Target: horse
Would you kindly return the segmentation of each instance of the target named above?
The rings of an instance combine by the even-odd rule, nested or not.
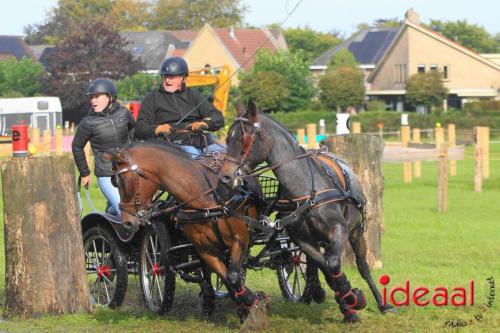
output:
[[[133,143],[119,152],[108,155],[115,167],[114,182],[119,189],[121,200],[120,204],[122,224],[137,228],[150,214],[156,193],[160,190],[168,192],[176,201],[176,207],[166,209],[173,213],[184,235],[193,245],[199,257],[212,271],[216,273],[227,288],[237,307],[237,312],[244,325],[248,320],[258,318],[265,324],[268,318],[263,309],[267,305],[268,299],[263,299],[243,284],[240,272],[245,261],[250,240],[249,231],[243,219],[243,214],[257,215],[257,211],[254,207],[246,211],[247,201],[235,202],[232,208],[243,212],[238,216],[224,214],[217,195],[214,191],[218,176],[209,166],[192,160],[190,156],[171,143],[150,141]],[[226,249],[230,249],[230,264],[226,266],[223,254]],[[212,287],[210,297],[215,297]],[[253,315],[256,311],[259,315]]]
[[[239,106],[238,117],[230,128],[226,139],[228,148],[219,177],[219,188],[227,187],[234,188],[240,180],[250,174],[254,175],[265,170],[272,170],[279,182],[283,209],[277,206],[278,211],[282,211],[282,219],[276,221],[275,228],[284,228],[292,241],[300,247],[323,273],[330,288],[334,290],[336,300],[343,315],[344,322],[356,322],[360,320],[356,310],[362,310],[366,305],[366,299],[361,290],[351,287],[349,280],[341,270],[341,255],[347,238],[355,254],[358,270],[371,290],[381,313],[396,312],[392,306],[383,304],[381,296],[372,278],[366,258],[366,244],[363,234],[363,214],[364,197],[361,192],[351,196],[346,186],[347,179],[356,187],[362,188],[352,170],[347,178],[342,173],[343,167],[330,156],[314,152],[306,152],[296,141],[292,134],[288,130],[268,116],[260,112],[253,101],[249,101],[247,108]],[[259,172],[252,171],[260,164],[265,162],[269,165]]]

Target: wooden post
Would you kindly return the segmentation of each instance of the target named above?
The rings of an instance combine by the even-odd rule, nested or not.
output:
[[[361,133],[361,123],[359,122],[353,122],[352,125],[352,132],[353,134],[357,134]]]
[[[489,156],[489,143],[490,131],[489,127],[482,127],[482,138],[481,142],[482,160],[482,164],[483,178],[487,179],[490,178]]]
[[[50,154],[51,146],[51,139],[52,137],[50,128],[43,131],[43,152],[48,155]]]
[[[475,192],[482,192],[482,177],[483,179],[482,170],[482,153],[480,145],[476,143],[474,147],[474,188]]]
[[[5,302],[6,310],[9,315],[32,317],[41,315],[68,314],[91,310],[91,306],[86,277],[83,244],[77,199],[74,163],[69,155],[63,156],[43,156],[35,158],[15,158],[5,161],[1,164],[4,208],[6,269]]]
[[[445,142],[444,135],[444,128],[440,127],[436,127],[435,130],[435,145],[437,149],[440,149],[442,144]]]
[[[325,142],[330,151],[341,156],[347,162],[359,179],[365,196],[367,200],[366,210],[367,226],[367,230],[363,235],[367,243],[367,259],[371,268],[382,268],[381,253],[381,240],[383,229],[384,218],[382,201],[384,186],[382,163],[384,142],[382,138],[366,134],[356,135],[351,134],[332,137],[328,138]],[[349,264],[354,264],[355,262],[350,246],[347,245],[343,261]]]
[[[59,127],[55,129],[55,154],[58,155],[62,155],[63,153],[63,129]]]
[[[406,125],[405,126],[401,126],[401,137],[402,147],[408,147],[408,146],[410,139],[410,127]],[[404,180],[405,183],[411,183],[412,181],[412,177],[411,162],[403,162],[403,166]]]
[[[37,149],[40,143],[40,132],[39,128],[32,128],[31,132],[31,136],[30,141]]]
[[[318,146],[316,138],[316,125],[315,123],[311,123],[306,125],[307,130],[308,144],[308,148],[310,149],[314,149],[318,148]]]
[[[412,131],[412,138],[414,143],[421,143],[421,138],[420,129],[418,128],[413,128]],[[422,174],[421,173],[421,161],[415,161],[414,164],[414,174],[415,178],[421,178]]]
[[[448,148],[452,148],[456,147],[456,136],[455,125],[453,124],[448,124]],[[449,162],[450,172],[450,176],[456,176],[457,174],[457,164],[456,160],[450,160]]]
[[[447,164],[447,160],[448,150],[446,144],[442,144],[440,148],[439,159],[439,171],[438,194],[438,212],[446,212],[448,209],[448,185]]]
[[[301,128],[297,129],[297,139],[298,143],[302,146],[305,146],[305,129]]]

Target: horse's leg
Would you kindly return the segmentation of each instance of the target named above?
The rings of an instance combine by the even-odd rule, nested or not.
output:
[[[316,303],[320,303],[324,302],[326,293],[324,289],[322,288],[319,280],[318,271],[318,267],[316,263],[307,255],[306,278],[306,286],[303,294],[300,300],[308,305],[313,299]]]
[[[308,233],[301,228],[301,230],[287,230],[288,234],[292,237],[293,241],[298,244],[301,249],[315,262],[322,271],[328,284],[335,292],[335,298],[344,317],[344,322],[358,322],[359,318],[356,313],[355,309],[359,308],[359,304],[363,303],[363,296],[358,299],[357,295],[354,295],[349,282],[345,276],[341,271],[341,259],[344,243],[347,237],[345,224],[337,223],[325,236],[329,241],[325,249],[324,255],[317,249],[312,240],[305,237]],[[318,224],[320,221],[315,218],[311,221],[311,224]]]
[[[352,248],[356,258],[356,262],[358,270],[360,274],[367,283],[374,296],[378,306],[378,309],[383,313],[392,312],[396,312],[396,309],[392,306],[388,304],[383,304],[381,296],[373,280],[371,275],[369,266],[367,262],[366,257],[367,249],[366,242],[363,236],[363,231],[361,230],[361,226],[357,226],[351,232],[349,236],[349,242]]]
[[[201,289],[202,305],[202,313],[209,316],[214,312],[215,308],[215,292],[212,286],[211,277],[212,270],[205,264],[202,265],[203,279],[200,284]]]
[[[235,289],[235,288],[228,278],[228,269],[222,260],[215,254],[207,252],[198,251],[199,257],[220,277],[230,294],[237,307],[237,312],[243,325],[242,326],[241,331],[252,330],[262,330],[268,326],[268,322],[267,315],[264,308],[266,302],[260,302],[259,300],[253,291],[247,288],[239,282],[240,289]]]
[[[341,258],[347,234],[346,223],[339,222],[334,225],[330,243],[325,248],[325,255],[328,265],[328,270],[324,271],[326,280],[329,285],[335,292],[335,298],[344,317],[344,322],[356,322],[360,320],[356,313],[356,310],[363,309],[366,305],[366,300],[362,292],[357,289],[352,289],[350,283],[345,275],[341,270]]]

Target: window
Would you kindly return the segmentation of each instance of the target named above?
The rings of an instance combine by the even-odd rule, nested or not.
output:
[[[406,64],[401,65],[403,66],[403,82],[405,83],[407,79],[407,77]]]
[[[394,72],[394,82],[397,83],[398,83],[398,77],[399,77],[398,73],[398,69],[399,69],[398,65],[395,65]]]
[[[419,64],[417,68],[417,72],[420,73],[425,73],[425,65],[423,64]]]
[[[403,77],[403,66],[401,63],[399,66],[399,82],[402,83],[404,82]]]
[[[449,67],[446,65],[444,65],[443,68],[443,79],[445,80],[449,80]]]
[[[433,71],[437,71],[438,69],[438,65],[436,64],[431,64],[430,66],[430,70]]]

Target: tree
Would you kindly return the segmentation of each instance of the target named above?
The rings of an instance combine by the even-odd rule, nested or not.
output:
[[[153,89],[158,87],[161,81],[160,76],[146,73],[137,73],[133,75],[125,77],[121,80],[116,83],[120,98],[120,99],[125,100],[142,100],[148,92]]]
[[[43,84],[44,92],[61,97],[65,120],[78,121],[86,114],[88,107],[88,101],[84,95],[89,82],[94,79],[102,77],[118,80],[126,76],[136,73],[141,63],[133,59],[132,55],[124,49],[124,43],[117,31],[102,22],[88,21],[78,24],[55,48],[54,53],[49,56],[47,60],[50,72]]]
[[[38,62],[34,62],[30,59],[25,57],[19,60],[13,57],[0,62],[0,96],[5,97],[28,97],[38,95],[41,91],[41,81],[45,71],[42,65]]]
[[[26,41],[30,44],[57,44],[60,40],[64,38],[67,33],[73,29],[73,26],[88,21],[94,22],[107,21],[106,17],[113,7],[113,0],[58,0],[58,6],[50,11],[46,22],[41,24],[28,25],[24,30],[26,37]]]
[[[332,34],[319,32],[313,30],[307,26],[304,28],[292,28],[284,30],[283,33],[287,42],[290,52],[295,53],[301,53],[306,61],[310,62],[319,56],[324,52],[340,44],[341,40]]]
[[[44,23],[25,26],[26,41],[31,44],[55,44],[65,37],[68,32],[73,30],[73,26],[88,21],[103,22],[119,30],[176,30],[200,28],[206,23],[219,27],[242,25],[244,13],[246,9],[241,0],[147,0],[59,0],[57,6],[50,11],[47,19]]]
[[[336,52],[330,61],[328,68],[329,69],[344,67],[358,68],[358,64],[359,65],[354,56],[348,49],[344,48],[343,48]]]
[[[427,27],[436,31],[442,34],[448,38],[458,43],[479,53],[496,53],[500,52],[500,40],[491,35],[482,27],[475,24],[470,24],[465,20],[457,20],[456,22],[450,21],[445,22],[438,20],[431,20],[430,24]]]
[[[415,106],[420,105],[424,105],[428,110],[433,106],[441,105],[442,101],[447,97],[447,88],[443,85],[441,72],[435,71],[431,71],[426,73],[418,73],[411,76],[406,83],[406,98],[407,102]]]
[[[240,84],[240,93],[244,100],[251,98],[255,101],[264,112],[277,111],[282,110],[281,102],[287,98],[290,93],[286,85],[282,83],[286,81],[286,77],[275,72],[266,72],[262,71],[251,75],[244,76]]]
[[[184,30],[200,28],[206,23],[216,27],[225,27],[241,25],[243,21],[244,13],[246,9],[241,0],[190,0],[186,1],[174,0],[158,0],[156,5],[153,10],[153,18],[151,22],[151,29],[172,30]]]
[[[364,85],[364,75],[362,71],[356,68],[345,66],[330,68],[325,75],[320,78],[319,85],[321,90],[320,99],[326,107],[333,109],[340,109],[344,110],[348,107],[358,105],[363,102],[365,90]]]
[[[286,98],[282,99],[279,106],[282,111],[289,111],[307,107],[315,91],[311,81],[311,76],[308,65],[300,55],[286,52],[279,52],[273,53],[267,50],[262,50],[256,54],[255,61],[253,68],[249,71],[240,75],[240,80],[244,82],[248,82],[247,76],[253,76],[260,72],[272,72],[282,75],[283,81],[278,83],[287,88],[289,92]]]

